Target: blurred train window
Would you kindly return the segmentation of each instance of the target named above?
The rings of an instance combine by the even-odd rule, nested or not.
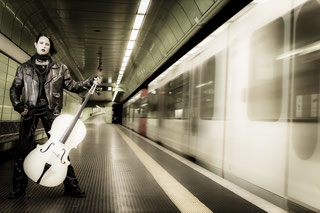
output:
[[[123,108],[122,114],[122,118],[125,120],[127,120],[128,116],[127,115],[127,108],[125,105]]]
[[[188,114],[187,109],[188,109],[189,91],[189,74],[188,72],[186,73],[181,75],[177,78],[171,81],[167,84],[165,85],[164,90],[164,116],[165,118],[174,119],[172,118],[179,119],[186,119]]]
[[[134,122],[136,118],[139,118],[140,114],[140,99],[136,101],[133,103],[133,119],[132,121]]]
[[[130,122],[134,122],[134,106],[132,102],[129,106],[130,121]]]
[[[196,87],[200,88],[200,97],[201,101],[200,108],[200,118],[204,120],[210,120],[213,118],[214,112],[214,92],[215,72],[215,64],[216,60],[214,55],[213,57],[209,58],[204,64],[201,71],[201,81],[199,85]]]
[[[156,119],[158,118],[159,102],[159,94],[158,96],[159,90],[153,90],[155,91],[151,91],[148,95],[148,115],[147,117],[151,119]]]
[[[250,55],[249,74],[248,97],[247,111],[249,119],[252,120],[277,121],[280,117],[282,101],[282,68],[283,64],[282,60],[277,60],[277,57],[283,53],[284,45],[284,21],[280,18],[259,29],[253,33],[250,43]]]
[[[17,68],[19,65],[17,62],[2,53],[0,53],[0,120],[19,120],[20,118],[20,114],[15,111],[14,110],[11,103],[9,93],[10,88],[14,79]]]
[[[320,78],[320,51],[319,47],[320,41],[320,4],[316,1],[309,1],[298,11],[295,26],[295,42],[294,46],[296,50],[302,51],[302,53],[296,56],[294,61],[293,86],[293,121],[314,122],[318,122],[319,117],[319,104],[320,88],[319,84]],[[318,129],[314,129],[316,135],[317,133]]]
[[[145,118],[147,117],[148,107],[147,99],[148,98],[144,97],[140,99],[139,112],[139,118]]]
[[[128,103],[125,108],[125,117],[126,121],[125,119],[126,123],[127,125],[129,121],[130,123],[130,107]]]

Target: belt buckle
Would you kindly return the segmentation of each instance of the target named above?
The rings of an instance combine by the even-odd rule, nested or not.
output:
[[[46,100],[44,99],[40,99],[40,103],[41,107],[42,105],[46,105]]]
[[[61,113],[57,110],[55,110],[53,114],[56,116],[59,116],[60,114]]]

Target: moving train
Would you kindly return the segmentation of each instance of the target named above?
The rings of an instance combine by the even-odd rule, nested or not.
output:
[[[148,89],[143,90],[123,105],[123,125],[179,153],[190,157],[200,164],[217,174],[279,205],[289,205],[288,200],[315,211],[320,211],[320,127],[319,120],[320,108],[319,104],[320,88],[320,0],[291,0],[283,1],[273,0],[265,1],[254,1],[229,20],[152,82],[148,85]]]

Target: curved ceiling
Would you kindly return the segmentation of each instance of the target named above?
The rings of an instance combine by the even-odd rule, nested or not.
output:
[[[91,76],[102,75],[104,79],[103,84],[114,86],[119,72],[139,5],[140,0],[52,0],[48,1],[42,0],[0,0],[0,32],[30,55],[34,55],[34,39],[38,33],[43,32],[52,36],[58,53],[55,58],[68,66],[74,78],[81,80]],[[193,35],[201,28],[203,23],[214,16],[229,0],[152,0],[129,61],[119,88],[120,92],[116,101],[120,101],[128,97],[147,78]],[[111,92],[107,92],[99,97],[95,96],[92,100],[111,101]],[[108,83],[107,78],[112,78],[112,84]],[[102,71],[97,69],[101,61]]]

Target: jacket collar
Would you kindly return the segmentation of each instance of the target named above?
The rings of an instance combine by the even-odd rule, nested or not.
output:
[[[51,68],[52,68],[56,69],[60,67],[59,63],[58,63],[51,58],[50,57],[48,66]],[[33,55],[26,63],[34,67],[35,67],[34,59],[35,60],[34,56]]]

